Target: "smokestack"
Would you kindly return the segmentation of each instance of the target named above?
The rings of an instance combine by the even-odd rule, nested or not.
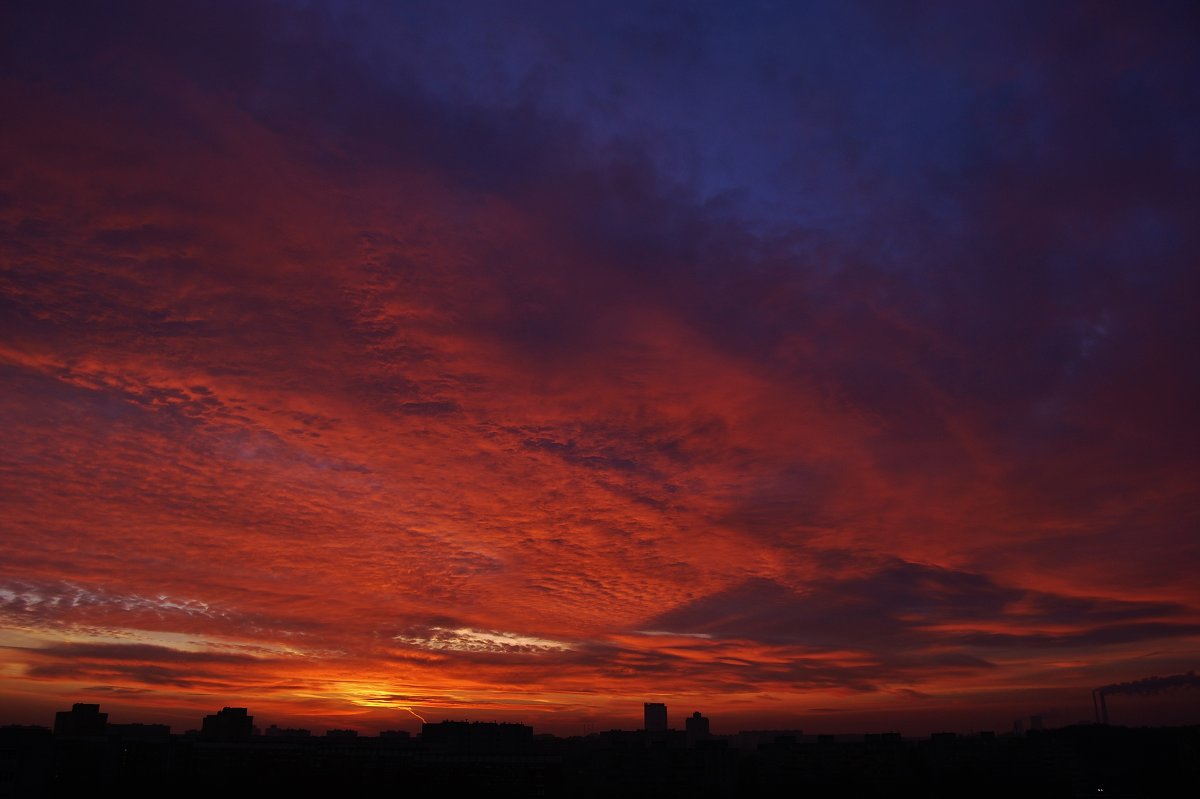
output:
[[[1155,676],[1129,682],[1111,684],[1094,689],[1092,693],[1094,710],[1096,711],[1098,723],[1108,724],[1108,714],[1105,696],[1109,694],[1139,695],[1143,696],[1155,694],[1177,687],[1187,687],[1196,688],[1200,687],[1200,680],[1193,671],[1183,674],[1164,677]]]
[[[1158,693],[1175,687],[1200,687],[1200,679],[1193,671],[1184,674],[1161,677],[1154,676],[1130,682],[1110,684],[1097,689],[1102,697],[1106,694],[1149,695]]]

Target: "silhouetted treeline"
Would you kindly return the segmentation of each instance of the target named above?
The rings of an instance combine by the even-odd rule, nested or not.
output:
[[[57,734],[40,727],[0,727],[0,797],[153,796],[429,796],[444,795],[582,797],[824,797],[913,795],[955,797],[1200,796],[1200,727],[1134,728],[1083,725],[1019,735],[938,735],[922,740],[904,740],[897,734],[835,737],[759,732],[695,741],[682,732],[615,731],[574,738],[535,735],[525,725],[446,722],[427,725],[419,737],[397,732],[373,737],[344,734],[313,736],[302,730],[269,730],[267,735],[173,735],[160,725],[107,725],[103,732]]]

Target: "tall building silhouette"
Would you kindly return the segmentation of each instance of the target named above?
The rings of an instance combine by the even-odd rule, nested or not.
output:
[[[667,710],[667,706],[663,703],[644,703],[644,729],[649,732],[664,732],[668,729]]]
[[[61,711],[56,713],[54,731],[56,735],[75,736],[102,736],[106,733],[108,713],[100,713],[99,704],[75,703],[70,711]]]
[[[231,741],[249,739],[253,734],[253,716],[248,715],[248,708],[226,707],[217,713],[205,717],[202,724],[201,737],[210,740]]]
[[[686,719],[686,735],[690,743],[709,738],[710,734],[710,726],[709,719],[701,715],[700,711],[696,711],[691,716]]]

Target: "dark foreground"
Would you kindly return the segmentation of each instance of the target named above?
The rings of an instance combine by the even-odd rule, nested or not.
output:
[[[154,725],[113,725],[101,735],[57,735],[41,727],[0,727],[0,797],[166,796],[360,796],[739,797],[776,796],[1133,797],[1200,796],[1200,727],[1134,729],[1092,725],[1031,732],[1025,735],[937,735],[925,740],[902,740],[897,734],[840,738],[761,733],[690,741],[681,733],[610,732],[570,739],[533,735],[519,725],[459,724],[427,725],[423,736],[387,735],[378,737],[258,735],[238,740],[212,740],[200,735],[173,735]]]

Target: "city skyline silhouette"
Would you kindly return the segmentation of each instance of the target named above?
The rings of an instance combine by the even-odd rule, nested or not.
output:
[[[0,784],[5,796],[52,797],[99,791],[129,796],[160,795],[166,790],[205,795],[217,790],[229,795],[259,795],[263,789],[311,794],[335,790],[379,792],[401,783],[420,792],[484,792],[496,796],[691,796],[724,797],[785,794],[887,796],[916,791],[928,796],[1088,795],[1155,796],[1200,787],[1200,773],[1193,753],[1200,740],[1200,726],[1137,728],[1094,723],[1049,728],[1037,715],[1005,732],[939,733],[923,738],[904,737],[898,732],[838,736],[797,730],[749,730],[715,736],[699,710],[686,717],[686,731],[663,726],[671,716],[664,703],[646,702],[643,729],[606,731],[565,738],[540,733],[521,723],[454,720],[424,722],[418,735],[396,730],[365,737],[346,729],[329,729],[321,736],[302,729],[258,728],[249,708],[227,706],[203,717],[201,728],[174,735],[165,725],[110,722],[98,704],[79,703],[56,713],[54,727],[0,725]]]

